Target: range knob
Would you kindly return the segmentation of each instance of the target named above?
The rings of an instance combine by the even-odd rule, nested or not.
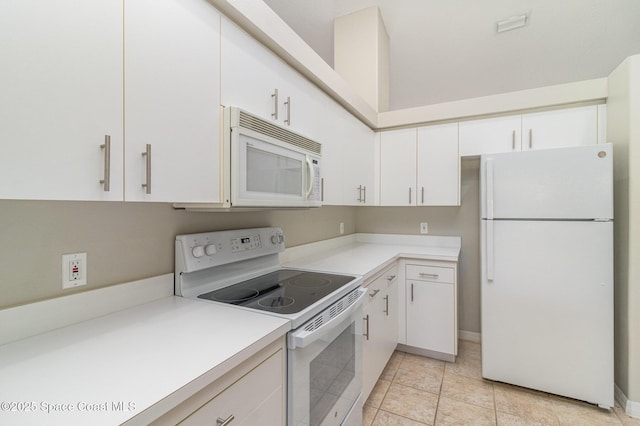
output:
[[[284,235],[280,234],[276,234],[271,237],[271,241],[274,245],[276,244],[283,243],[284,241]]]
[[[209,244],[204,247],[205,254],[209,256],[210,256],[216,253],[216,248],[214,244]]]
[[[192,254],[195,258],[199,258],[204,256],[205,252],[205,250],[203,246],[196,246],[192,248]]]

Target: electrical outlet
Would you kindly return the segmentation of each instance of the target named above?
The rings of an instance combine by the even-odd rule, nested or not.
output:
[[[428,223],[424,222],[422,223],[420,223],[420,233],[423,234],[428,234]]]
[[[340,234],[344,234],[344,223],[341,222],[339,225],[339,230]]]
[[[73,254],[67,254],[62,256],[62,285],[63,289],[86,285],[87,283],[87,253],[75,253]]]

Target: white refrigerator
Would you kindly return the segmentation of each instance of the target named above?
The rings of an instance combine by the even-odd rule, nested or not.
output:
[[[614,405],[613,336],[613,165],[611,144],[487,155],[481,156],[481,306],[482,372],[484,378],[517,385],[590,402],[608,408]]]

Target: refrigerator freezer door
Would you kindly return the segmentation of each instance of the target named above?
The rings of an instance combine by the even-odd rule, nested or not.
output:
[[[613,219],[613,203],[612,148],[611,144],[488,155],[481,158],[481,200],[482,218],[487,218],[493,212],[493,218],[524,219]]]
[[[487,256],[486,248],[482,250],[482,370],[484,378],[518,385],[586,401],[609,407],[613,405],[614,386],[613,371],[613,295],[612,222],[493,221],[493,252]],[[492,261],[494,270],[493,280],[487,280],[487,261]],[[487,221],[482,221],[481,231],[483,244],[487,242]]]

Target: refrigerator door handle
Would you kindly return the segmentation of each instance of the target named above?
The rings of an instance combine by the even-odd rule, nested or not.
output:
[[[486,215],[487,213],[486,219],[494,219],[494,193],[493,170],[493,161],[490,157],[486,161],[486,209],[487,207]]]
[[[494,277],[494,225],[493,220],[486,220],[486,265],[487,281],[493,281]]]

